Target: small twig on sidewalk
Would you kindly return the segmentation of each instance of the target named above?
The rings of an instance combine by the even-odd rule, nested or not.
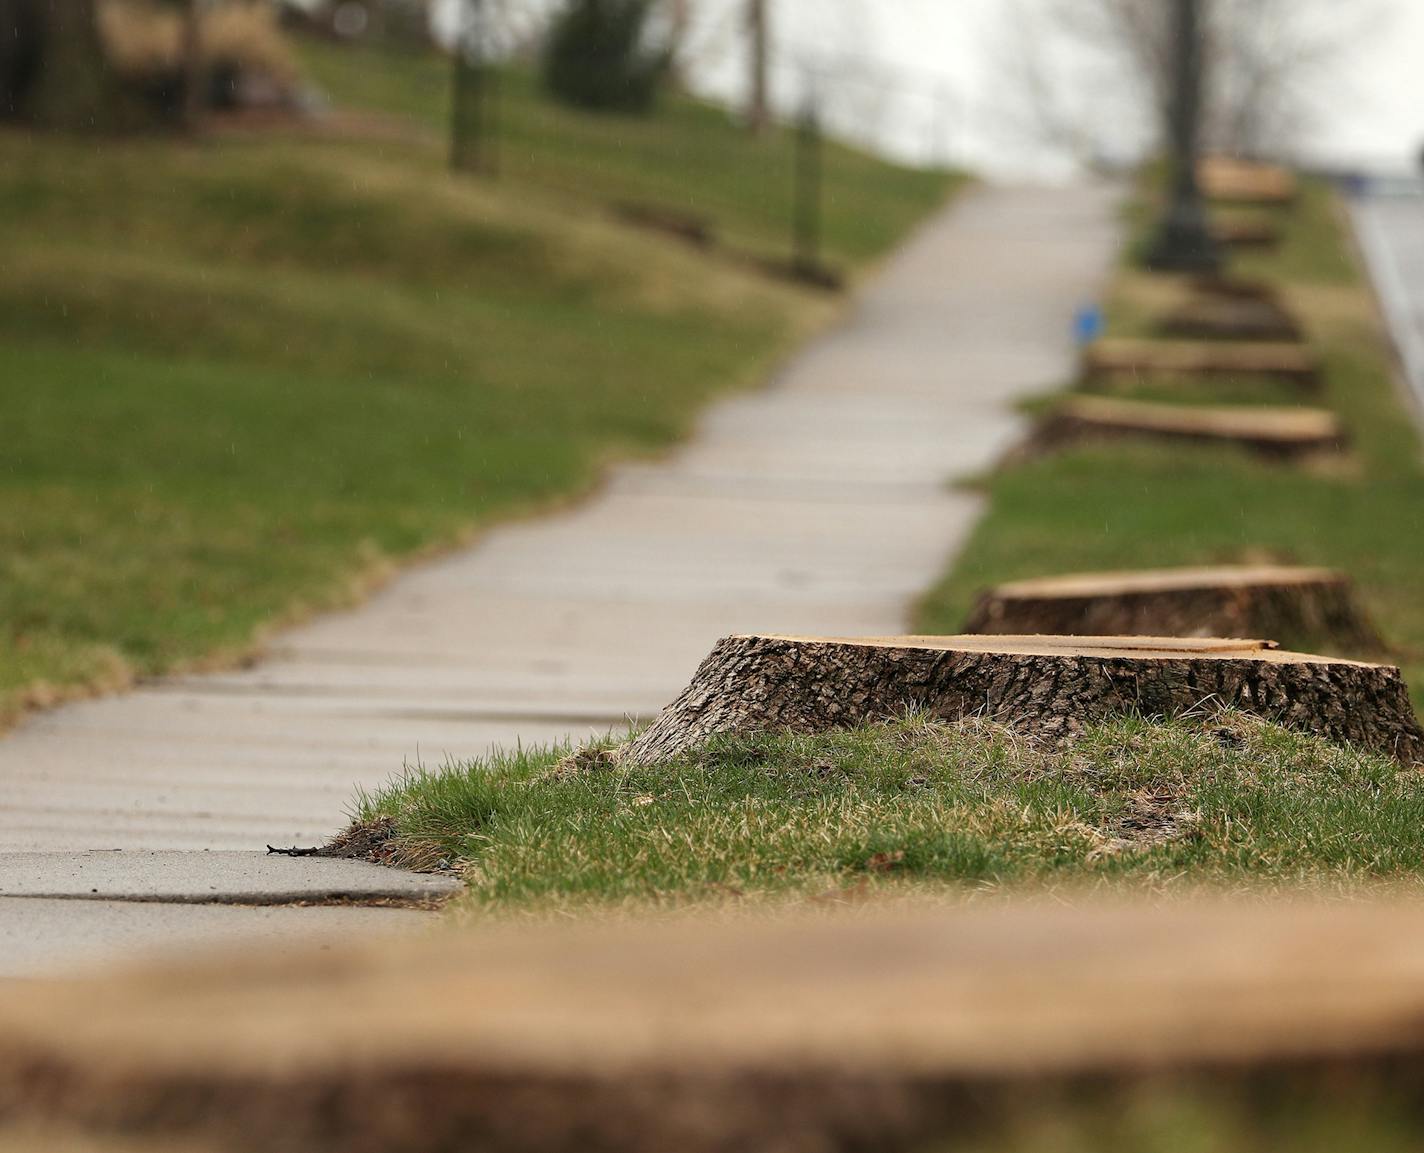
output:
[[[306,848],[295,847],[287,848],[278,848],[267,844],[267,855],[280,855],[290,857],[311,857],[320,854],[320,847]]]

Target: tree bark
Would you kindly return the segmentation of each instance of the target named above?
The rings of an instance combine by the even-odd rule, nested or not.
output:
[[[202,0],[186,0],[183,17],[183,41],[182,45],[184,80],[183,99],[183,116],[185,129],[194,134],[201,130],[207,94],[206,72],[203,61]]]
[[[94,0],[9,0],[15,12],[24,9],[37,21],[39,54],[33,81],[19,100],[19,116],[37,127],[73,131],[102,131],[125,126],[135,118],[107,62],[97,26]]]
[[[770,120],[769,95],[770,82],[769,77],[770,60],[768,14],[768,0],[747,0],[750,72],[749,79],[749,101],[747,111],[747,125],[753,133],[760,133],[766,128]]]
[[[667,762],[722,734],[785,730],[814,733],[890,719],[914,708],[947,723],[979,716],[1016,727],[1031,739],[1052,743],[1068,740],[1088,725],[1128,712],[1171,718],[1209,704],[1236,707],[1277,723],[1411,763],[1424,762],[1424,739],[1399,669],[1276,651],[1262,642],[1067,638],[897,638],[866,641],[737,636],[719,642],[686,689],[651,726],[623,749],[624,763],[646,765]]]
[[[1357,601],[1349,578],[1329,570],[1262,567],[1172,570],[1080,576],[1008,584],[984,593],[963,630],[968,634],[1019,635],[1210,637],[1265,637],[1290,647],[1344,654],[1380,654],[1386,646]]]

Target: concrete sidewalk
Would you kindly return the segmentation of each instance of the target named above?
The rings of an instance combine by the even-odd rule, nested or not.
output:
[[[1385,182],[1350,201],[1351,218],[1411,390],[1414,414],[1424,425],[1424,182],[1412,178]]]
[[[623,727],[630,718],[650,717],[680,690],[716,638],[738,631],[849,635],[902,632],[912,599],[931,583],[961,544],[981,509],[980,497],[950,488],[951,479],[986,469],[1022,432],[1015,401],[1063,382],[1074,367],[1071,314],[1097,292],[1117,245],[1115,193],[1102,187],[1027,190],[976,188],[922,231],[863,294],[846,323],[806,348],[766,390],[717,404],[692,442],[660,463],[619,467],[598,497],[565,514],[497,529],[475,547],[407,574],[363,607],[288,633],[249,671],[163,681],[126,696],[78,704],[34,717],[0,745],[0,851],[248,849],[319,842],[340,827],[356,786],[376,787],[407,764],[478,756],[494,744],[550,742]]]

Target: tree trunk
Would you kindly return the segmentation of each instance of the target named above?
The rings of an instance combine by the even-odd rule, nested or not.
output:
[[[1290,647],[1353,654],[1384,652],[1384,642],[1355,599],[1350,580],[1341,574],[1321,569],[1258,567],[1166,570],[1150,572],[1073,576],[1005,584],[983,595],[964,628],[967,634],[1018,635],[1213,637],[1265,637]]]
[[[201,130],[207,94],[206,72],[203,63],[202,16],[203,0],[186,0],[183,25],[183,44],[182,48],[184,76],[183,107],[184,125],[189,132],[195,133]]]
[[[766,128],[770,120],[769,97],[769,73],[770,61],[768,17],[768,0],[747,0],[750,69],[747,123],[752,132],[759,133]]]
[[[1424,739],[1399,669],[1276,651],[1262,642],[1067,638],[897,638],[860,641],[741,636],[720,641],[679,698],[621,753],[625,763],[647,765],[674,759],[720,734],[783,730],[812,733],[885,720],[917,708],[947,723],[978,716],[1013,726],[1030,738],[1053,743],[1069,739],[1086,726],[1126,712],[1171,717],[1211,704],[1237,707],[1274,722],[1411,763],[1424,762]]]
[[[7,7],[17,12],[24,7],[37,22],[39,57],[33,82],[21,99],[20,116],[37,127],[78,131],[101,131],[123,126],[132,120],[130,109],[106,61],[96,21],[94,0],[8,0]]]

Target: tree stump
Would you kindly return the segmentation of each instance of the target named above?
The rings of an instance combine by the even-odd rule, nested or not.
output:
[[[1283,238],[1282,230],[1275,222],[1268,220],[1240,219],[1219,221],[1212,225],[1212,234],[1219,245],[1238,250],[1270,251],[1279,247]]]
[[[1299,190],[1295,175],[1286,168],[1276,165],[1256,163],[1225,157],[1208,157],[1201,161],[1198,168],[1199,182],[1203,192],[1209,199],[1221,202],[1272,207],[1289,205],[1296,200]]]
[[[1190,341],[1102,340],[1090,345],[1085,354],[1085,370],[1090,377],[1137,379],[1147,375],[1196,376],[1235,379],[1245,376],[1266,377],[1317,390],[1321,382],[1319,359],[1313,352],[1295,345],[1275,343],[1237,343],[1213,344]]]
[[[1304,339],[1304,330],[1298,320],[1279,302],[1269,299],[1220,295],[1198,295],[1163,316],[1157,327],[1162,336],[1175,340],[1232,341],[1276,344],[1300,344]]]
[[[1189,280],[1189,286],[1198,294],[1218,298],[1225,298],[1239,301],[1246,300],[1271,302],[1282,306],[1282,294],[1277,286],[1267,281],[1220,274],[1197,276]]]
[[[1003,584],[984,594],[966,622],[965,633],[997,635],[1048,634],[1078,636],[1144,635],[1185,637],[1264,636],[1292,647],[1323,648],[1335,652],[1378,653],[1385,651],[1383,640],[1356,601],[1352,584],[1345,575],[1327,569],[1260,566],[1175,569],[1139,572],[1076,575]]]
[[[718,643],[685,690],[650,727],[623,748],[624,763],[648,765],[666,762],[722,734],[785,730],[814,733],[889,719],[915,708],[948,723],[977,716],[1014,726],[1033,739],[1054,743],[1070,738],[1086,726],[1133,710],[1149,716],[1178,716],[1208,703],[1239,707],[1265,719],[1412,763],[1424,761],[1424,738],[1398,668],[1284,652],[1258,641],[1133,638],[1013,637],[915,637],[864,639],[815,639],[736,635]]]
[[[1066,400],[1040,424],[1025,451],[1042,451],[1083,440],[1129,438],[1145,438],[1202,443],[1236,444],[1266,456],[1288,458],[1343,449],[1348,441],[1338,417],[1326,410],[1292,407],[1201,407],[1075,396]]]

